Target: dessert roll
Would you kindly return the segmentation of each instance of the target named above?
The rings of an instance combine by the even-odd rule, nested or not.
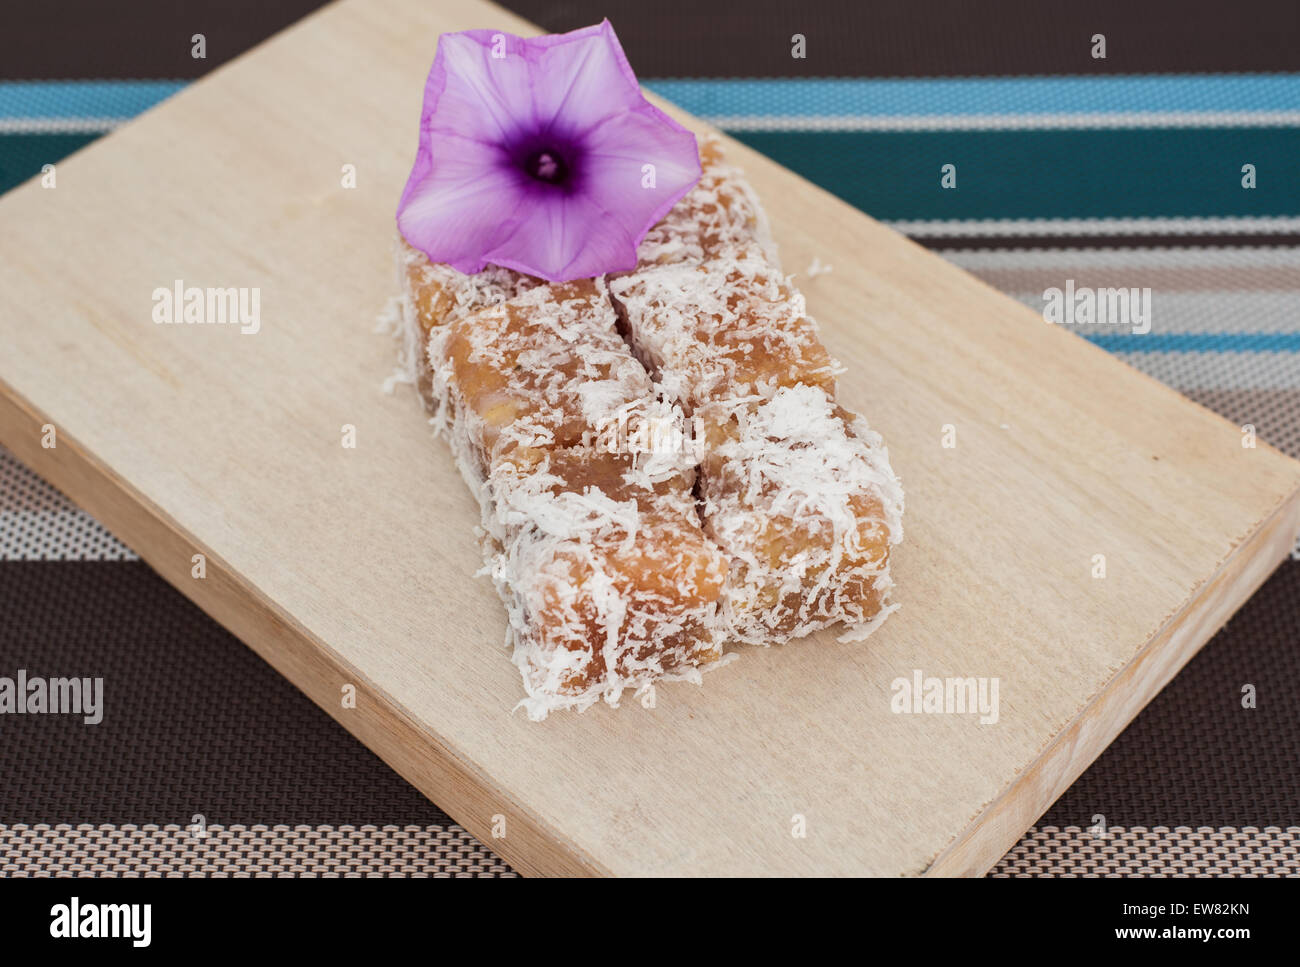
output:
[[[807,316],[804,298],[780,271],[761,259],[741,258],[660,267],[610,281],[610,289],[622,315],[624,331],[637,354],[662,385],[668,397],[680,403],[688,414],[704,403],[757,395],[769,398],[779,387],[806,384],[832,391],[838,367],[818,338],[816,324]]]
[[[705,532],[730,559],[730,572],[723,594],[721,616],[730,637],[752,644],[779,642],[843,622],[850,627],[843,638],[864,637],[895,608],[888,602],[890,549],[902,539],[903,490],[891,469],[881,437],[816,386],[796,385],[779,388],[768,400],[758,397],[705,404],[695,415],[701,439],[700,491]]]
[[[441,408],[435,422],[449,438],[468,481],[484,481],[493,464],[517,449],[551,449],[575,446],[590,438],[631,404],[648,404],[656,397],[651,379],[616,330],[616,319],[603,279],[594,279],[534,288],[518,297],[450,323],[434,333],[429,349],[432,395]]]
[[[902,494],[879,436],[833,401],[836,365],[822,344],[802,296],[778,270],[759,259],[743,258],[655,268],[610,282],[627,338],[669,397],[693,414],[700,452],[699,483],[705,532],[730,557],[731,571],[723,594],[722,617],[730,636],[753,645],[781,642],[843,621],[864,635],[889,613],[889,548],[901,539]]]
[[[490,477],[489,570],[508,611],[513,658],[520,670],[528,696],[522,703],[534,720],[557,708],[584,709],[601,698],[615,705],[625,689],[639,690],[660,679],[697,679],[700,669],[721,657],[723,635],[717,617],[719,599],[728,571],[728,560],[703,534],[691,490],[693,470],[679,461],[662,461],[582,447],[545,451],[523,466],[511,459],[498,464]]]
[[[730,562],[704,535],[694,502],[695,462],[681,409],[659,398],[648,374],[615,330],[615,315],[603,282],[599,279],[542,287],[442,327],[431,340],[432,391],[439,405],[437,424],[450,441],[461,471],[480,501],[489,571],[507,608],[514,659],[525,679],[528,715],[538,719],[554,708],[585,708],[602,697],[615,704],[626,688],[639,689],[663,677],[692,677],[721,654],[722,635],[716,611]]]
[[[445,264],[431,262],[427,256],[398,237],[398,266],[402,291],[403,357],[421,398],[431,414],[436,410],[431,388],[432,374],[427,358],[431,334],[439,328],[488,307],[498,304],[543,284],[542,280],[491,264],[478,273],[466,275]]]

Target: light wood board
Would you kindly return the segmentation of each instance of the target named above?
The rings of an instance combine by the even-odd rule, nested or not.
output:
[[[1287,552],[1300,525],[1300,465],[1263,445],[1246,450],[1235,428],[745,148],[729,146],[767,204],[788,270],[801,271],[817,255],[834,272],[801,282],[831,350],[848,366],[839,395],[884,434],[907,491],[906,540],[896,558],[901,609],[868,643],[838,644],[830,633],[778,650],[747,650],[703,684],[661,686],[653,710],[631,701],[533,724],[511,711],[522,686],[502,647],[505,613],[478,567],[472,500],[409,390],[381,393],[395,350],[372,321],[395,286],[391,257],[394,205],[414,153],[423,81],[440,31],[477,27],[533,32],[510,14],[476,1],[348,0],[306,20],[57,167],[56,189],[27,184],[0,200],[0,441],[127,540],[163,576],[223,623],[477,836],[525,873],[678,874],[948,874],[984,872],[1255,589]],[[187,285],[261,287],[262,330],[153,323],[151,293],[179,278]],[[1001,717],[891,714],[891,683],[917,669],[929,676],[998,677]],[[360,690],[356,709],[340,706],[346,682]],[[356,165],[357,188],[340,187],[342,165]],[[356,449],[341,446],[342,425],[356,426]],[[190,576],[196,553],[207,555],[206,578]],[[57,447],[41,446],[43,425],[57,427]],[[1106,578],[1092,577],[1096,554],[1106,555]],[[944,425],[955,427],[956,448],[941,446]]]

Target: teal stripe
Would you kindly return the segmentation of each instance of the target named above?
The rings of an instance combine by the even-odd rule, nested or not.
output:
[[[185,81],[28,81],[0,82],[0,118],[38,118],[61,119],[88,118],[131,118],[170,96],[186,85]]]
[[[689,111],[707,117],[776,117],[986,115],[1134,112],[1223,112],[1292,111],[1300,109],[1300,75],[1181,75],[1151,76],[891,79],[887,78],[821,79],[648,79],[645,86]]]
[[[1123,334],[1101,334],[1079,333],[1092,343],[1111,352],[1130,353],[1172,352],[1205,353],[1249,352],[1254,353],[1300,353],[1300,332],[1222,332],[1218,333],[1148,333],[1143,335]]]
[[[0,195],[40,172],[44,164],[55,163],[96,139],[99,134],[76,134],[58,133],[24,134],[0,133]]]
[[[1214,111],[1223,112],[1300,110],[1300,74],[1278,75],[1196,75],[1027,78],[681,79],[646,79],[645,86],[694,113],[709,116],[761,116],[772,117],[994,115],[1073,113]],[[187,82],[176,80],[116,80],[108,81],[0,81],[0,117],[25,118],[130,117],[145,110],[184,87]]]
[[[737,138],[879,219],[969,219],[1300,215],[1300,127],[1259,128],[897,132],[739,132]],[[1256,164],[1258,188],[1246,190],[1240,186],[1242,164]],[[957,166],[957,188],[940,188],[941,168],[945,163]]]

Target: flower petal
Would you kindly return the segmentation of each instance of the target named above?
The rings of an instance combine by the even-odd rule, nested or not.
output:
[[[646,102],[642,109],[610,119],[588,133],[583,189],[599,206],[609,211],[638,242],[701,177],[701,169],[695,136]]]
[[[565,130],[580,134],[624,111],[634,110],[646,104],[636,79],[611,25],[606,19],[600,24],[555,37],[543,38],[553,43],[540,49],[538,60],[539,77],[545,79],[545,83],[536,85],[533,93],[535,114],[541,125],[556,125]]]
[[[424,123],[427,130],[498,143],[513,136],[522,122],[531,123],[533,111],[531,88],[533,69],[523,51],[523,40],[497,32],[479,30],[440,36],[433,69],[426,85]],[[494,57],[494,49],[499,50],[504,56]]]
[[[495,246],[500,238],[511,231],[511,218],[523,199],[522,187],[517,173],[502,163],[499,148],[480,142],[444,137],[439,142],[439,163],[430,167],[421,180],[409,182],[398,215],[398,226],[405,238],[435,261],[448,263],[460,271],[470,273],[480,271],[485,263],[483,253]]]
[[[514,220],[511,230],[487,255],[488,261],[555,282],[592,277],[614,271],[630,270],[635,267],[637,237],[627,231],[624,222],[583,193],[565,195],[545,191],[527,199],[519,210],[525,216]]]

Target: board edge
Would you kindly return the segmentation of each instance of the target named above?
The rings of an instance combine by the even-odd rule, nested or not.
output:
[[[983,876],[996,864],[1177,674],[1199,652],[1290,555],[1300,528],[1300,485],[1293,488],[1211,575],[1079,712],[1048,743],[1035,759],[968,823],[965,829],[932,859],[921,875],[932,877]]]
[[[194,538],[136,488],[107,467],[0,378],[0,444],[127,544],[159,576],[252,650],[394,770],[518,872],[540,876],[611,876],[608,870],[455,753],[445,740],[419,724],[403,707],[226,564],[218,554]],[[356,685],[355,708],[343,709],[339,697],[342,685]],[[201,581],[190,576],[193,554],[204,554],[206,575]],[[39,443],[43,426],[56,426],[55,446],[47,449]],[[494,837],[497,816],[502,816],[509,835]]]

